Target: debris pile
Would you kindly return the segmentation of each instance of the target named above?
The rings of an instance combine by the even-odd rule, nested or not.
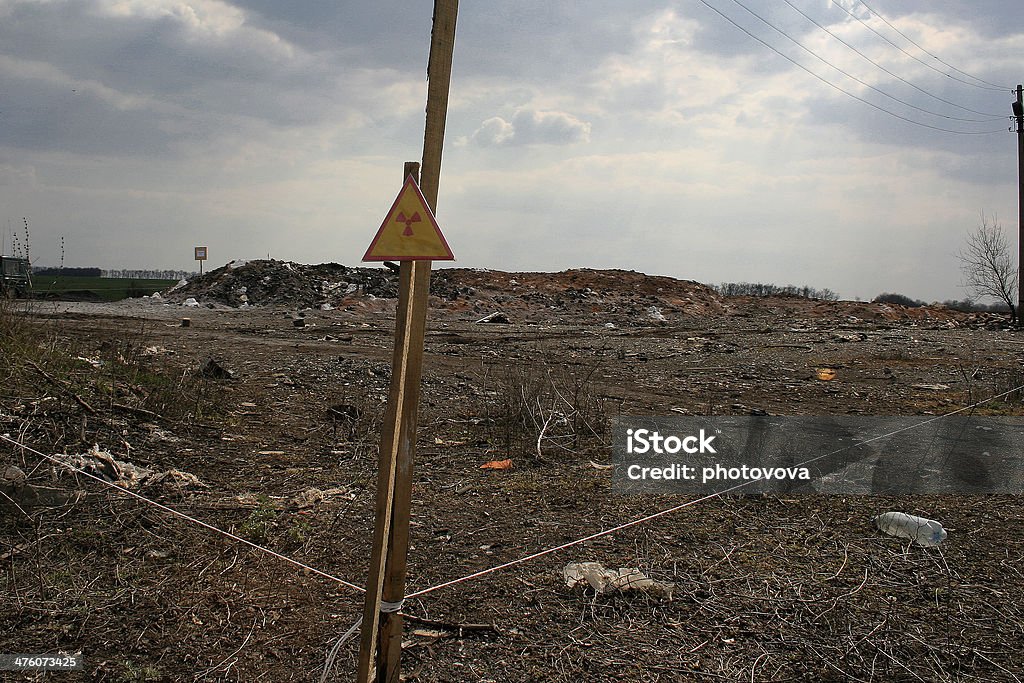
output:
[[[841,326],[884,328],[892,325],[935,328],[999,328],[1007,325],[1008,316],[988,313],[964,313],[939,305],[916,307],[871,302],[827,301],[784,295],[767,297],[725,296],[698,282],[623,270],[573,269],[556,273],[530,272],[513,273],[479,268],[440,268],[433,272],[430,288],[432,308],[465,314],[482,323],[544,323],[556,318],[567,321],[599,320],[618,326],[645,326],[670,324],[684,317],[734,316],[745,317],[758,312],[809,324],[825,318]],[[307,265],[275,260],[236,261],[165,291],[158,300],[189,306],[246,308],[252,306],[278,306],[299,310],[313,308],[325,310],[362,308],[374,299],[382,307],[393,304],[397,297],[399,275],[396,264],[386,262],[383,267],[349,267],[335,263]]]
[[[490,314],[498,310],[516,311],[522,314],[554,311],[635,320],[638,324],[651,320],[652,310],[662,317],[672,314],[702,315],[724,312],[723,298],[710,288],[695,282],[648,275],[631,271],[578,269],[555,273],[510,273],[480,269],[456,269],[435,270],[431,283],[432,306],[453,310],[470,310],[475,313]],[[251,306],[285,306],[293,308],[341,308],[365,298],[392,299],[397,298],[398,276],[393,268],[354,268],[334,263],[307,265],[275,260],[236,261],[163,292],[161,299],[190,306],[218,304],[239,308]]]
[[[254,260],[250,261],[235,261],[164,292],[163,298],[180,303],[191,298],[203,303],[216,303],[237,307],[278,305],[299,308],[320,307],[324,305],[336,306],[349,296],[357,293],[382,298],[397,297],[397,280],[390,270],[381,268],[351,268],[335,263],[307,265],[275,260]]]

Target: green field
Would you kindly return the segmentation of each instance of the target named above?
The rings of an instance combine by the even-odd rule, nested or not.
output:
[[[136,279],[44,275],[33,275],[32,280],[32,292],[34,298],[65,298],[114,301],[128,298],[145,296],[172,286],[178,281],[162,279]]]

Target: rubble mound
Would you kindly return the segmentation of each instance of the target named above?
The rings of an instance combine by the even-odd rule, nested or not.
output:
[[[577,269],[554,273],[512,273],[482,269],[436,269],[431,280],[432,305],[437,308],[489,312],[500,309],[522,313],[561,311],[567,313],[658,320],[666,313],[697,315],[721,313],[725,310],[722,297],[709,287],[695,282],[642,274],[634,271]],[[346,306],[359,299],[374,298],[393,299],[397,297],[398,276],[394,268],[347,267],[336,263],[309,265],[273,260],[255,260],[233,262],[165,291],[163,297],[178,304],[192,297],[201,304],[219,304],[234,307],[261,306],[285,306],[295,308]]]
[[[275,260],[255,260],[251,261],[235,261],[164,292],[164,298],[179,302],[191,297],[204,304],[217,303],[235,307],[258,306],[285,306],[299,308],[339,305],[347,296],[360,295],[381,298],[393,298],[397,296],[397,278],[390,270],[381,268],[352,268],[336,263],[307,265]]]
[[[542,313],[549,318],[553,311],[566,314],[599,317],[603,320],[635,324],[641,323],[664,322],[666,314],[697,316],[722,314],[729,310],[724,298],[711,288],[697,282],[622,270],[573,269],[556,273],[534,272],[513,273],[481,269],[443,269],[434,274],[431,293],[450,301],[450,309],[459,299],[478,313],[500,310],[531,318],[530,313]]]
[[[685,317],[741,316],[766,315],[789,324],[809,324],[824,319],[847,324],[900,325],[942,327],[1005,328],[1008,316],[996,314],[966,314],[937,305],[911,308],[895,304],[821,300],[792,296],[724,296],[709,286],[693,281],[615,269],[573,269],[560,272],[508,272],[477,268],[442,268],[432,272],[430,307],[493,322],[515,323],[598,320],[606,324],[631,326],[660,325]],[[375,307],[380,310],[393,305],[398,293],[398,266],[389,262],[382,267],[349,267],[335,263],[308,265],[276,260],[235,261],[165,291],[161,296],[170,302],[217,307],[277,306],[295,309]]]

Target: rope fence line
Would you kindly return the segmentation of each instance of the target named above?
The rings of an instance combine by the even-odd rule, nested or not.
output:
[[[469,574],[463,577],[447,581],[406,595],[405,600],[418,598],[448,587],[465,582],[546,556],[653,520],[706,501],[711,500],[745,487],[757,480],[749,480],[725,489],[625,523],[609,529],[591,534],[585,537],[534,553],[527,556]],[[884,439],[963,412],[970,411],[984,404],[1004,397],[1024,389],[1024,384],[1012,389],[942,415],[936,416],[872,438],[857,442],[846,447],[820,455],[797,464],[796,467],[801,467],[853,448]]]
[[[187,521],[207,529],[239,543],[243,544],[307,571],[340,584],[360,593],[365,593],[365,589],[341,578],[320,570],[248,540],[235,534],[198,519],[148,498],[126,488],[119,486],[100,477],[10,438],[4,434],[0,434],[0,440],[49,460],[59,465],[98,482],[118,492],[128,495]]]
[[[522,557],[420,590],[406,595],[405,600],[422,597],[439,590],[507,569],[672,514],[686,508],[723,496],[752,484],[755,480],[750,480],[725,489],[624,523],[617,526]],[[360,593],[367,592],[364,588],[262,546],[150,499],[130,490],[112,483],[52,456],[48,455],[8,437],[0,433],[0,439],[94,480],[108,487],[165,511],[173,515],[255,549],[310,572],[338,583]],[[924,425],[971,410],[1024,389],[1024,384],[1012,389],[938,416],[932,417],[907,426],[798,463],[797,468],[850,449],[887,438]]]

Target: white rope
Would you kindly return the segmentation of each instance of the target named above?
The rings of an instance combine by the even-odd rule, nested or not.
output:
[[[139,500],[192,523],[203,527],[235,541],[246,545],[315,574],[331,580],[361,593],[365,593],[365,589],[347,581],[288,557],[229,532],[202,521],[162,504],[147,498],[126,488],[117,485],[91,473],[52,456],[48,455],[8,437],[0,433],[0,439],[27,451],[35,454],[82,475],[92,479],[110,488]]]
[[[380,603],[379,612],[384,613],[396,613],[401,611],[404,606],[405,600],[403,599],[396,602],[381,601]]]
[[[512,567],[568,548],[573,547],[670,514],[705,501],[711,500],[745,487],[758,480],[749,480],[726,489],[625,523],[618,526],[523,557],[421,590],[408,594],[405,599],[418,598],[441,589],[461,583]],[[939,416],[933,417],[897,430],[856,443],[838,450],[820,455],[800,463],[796,467],[805,466],[816,461],[859,446],[890,437],[895,435],[975,408],[986,403],[1024,389],[1024,384],[1010,390]]]
[[[349,640],[356,632],[362,624],[362,616],[360,616],[349,630],[342,635],[326,655],[325,660],[324,670],[320,679],[320,683],[326,683],[328,676],[333,668],[338,654],[343,644]]]

